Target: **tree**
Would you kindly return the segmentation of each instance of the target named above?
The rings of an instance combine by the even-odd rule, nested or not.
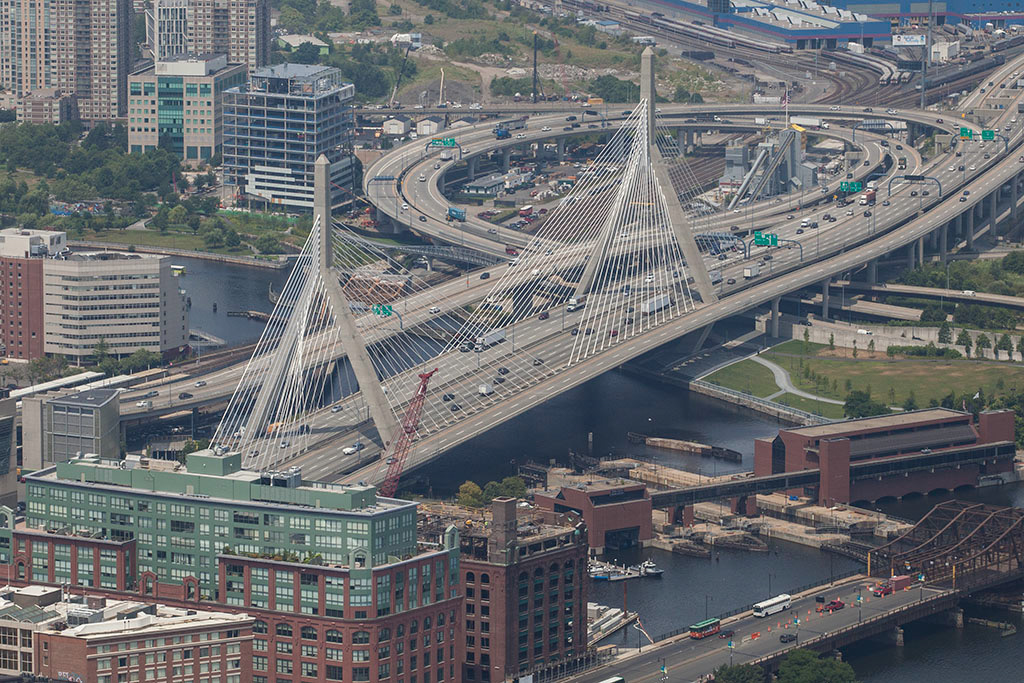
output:
[[[902,406],[904,410],[909,411],[917,410],[919,407],[917,403],[915,395],[912,390],[904,402]]]
[[[995,350],[1005,351],[1009,356],[1012,354],[1014,346],[1008,334],[1004,333],[999,339],[995,346]]]
[[[289,61],[296,63],[312,65],[317,63],[320,57],[320,48],[309,42],[303,43],[291,53]]]
[[[424,18],[424,23],[427,25],[431,25],[433,24],[435,20],[432,14],[427,14]]]
[[[835,345],[834,334],[830,333],[828,344],[830,350],[834,350],[835,349]]]
[[[186,219],[186,223],[194,235],[198,233],[201,224],[201,220],[198,215],[192,214]]]
[[[459,491],[457,497],[457,502],[461,505],[468,507],[479,507],[483,505],[483,492],[479,486],[474,482],[470,481],[466,481],[459,487]]]
[[[93,348],[93,354],[97,363],[101,362],[109,356],[109,345],[102,336],[96,343]]]
[[[257,239],[254,245],[259,252],[265,254],[280,253],[281,250],[279,242],[276,237],[269,235],[264,235]]]
[[[976,346],[978,350],[978,355],[984,357],[984,351],[992,347],[992,343],[988,336],[984,333],[978,335],[975,341]]]
[[[844,416],[851,418],[867,417],[889,413],[888,407],[881,403],[873,400],[871,396],[870,390],[853,390],[846,397],[844,404]]]
[[[970,334],[966,329],[961,329],[956,339],[956,345],[964,346],[968,357],[970,354],[970,350],[973,344]]]
[[[938,339],[939,343],[944,343],[949,344],[952,340],[952,332],[951,327],[948,322],[944,320],[940,326],[938,333]]]
[[[777,679],[778,683],[856,683],[855,673],[849,663],[837,661],[832,657],[822,658],[816,653],[808,650],[798,650],[785,657],[780,666]]]
[[[234,248],[240,245],[241,241],[240,235],[233,229],[228,229],[224,234],[224,242],[226,246]]]
[[[402,9],[400,5],[396,4],[392,4],[389,8],[389,14],[394,16],[398,16],[402,14]]]
[[[868,351],[872,354],[874,354],[875,350],[875,342],[872,338],[869,342],[868,347]]]
[[[169,223],[173,225],[181,225],[185,223],[188,213],[184,206],[179,204],[169,211],[168,218]]]
[[[742,664],[733,666],[721,665],[714,673],[714,681],[717,683],[764,683],[766,677],[763,669],[755,665]]]
[[[526,496],[527,492],[526,486],[524,480],[517,476],[509,476],[501,480],[502,495],[515,498],[521,498]]]

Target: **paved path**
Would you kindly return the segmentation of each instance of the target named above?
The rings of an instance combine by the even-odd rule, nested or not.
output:
[[[796,387],[792,382],[790,378],[789,372],[782,367],[757,355],[752,355],[750,359],[769,369],[772,373],[776,384],[783,390],[766,398],[770,400],[784,393],[791,393],[812,400],[817,400],[836,405],[844,405],[843,401],[822,397],[802,390]]]

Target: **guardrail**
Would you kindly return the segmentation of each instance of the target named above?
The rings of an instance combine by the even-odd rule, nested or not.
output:
[[[814,582],[795,588],[785,591],[786,594],[793,595],[815,588],[823,587],[833,583],[862,573],[862,570],[849,570],[849,571],[836,575],[832,579],[828,584],[818,582]],[[756,603],[752,603],[742,607],[717,615],[717,618],[724,619],[747,611],[751,611]],[[653,640],[657,643],[672,637],[689,632],[690,628],[687,626],[660,635]]]
[[[795,416],[805,420],[811,424],[825,424],[833,422],[831,419],[783,404],[702,380],[691,380],[690,385],[721,392],[725,394],[767,407],[777,411],[782,411],[791,413]]]
[[[881,621],[890,620],[894,617],[905,612],[919,609],[926,603],[937,602],[958,592],[953,590],[948,590],[930,597],[927,601],[921,600],[903,606],[894,610],[877,615],[834,631],[830,631],[811,638],[801,643],[797,643],[778,650],[773,653],[748,662],[748,664],[760,666],[768,663],[784,655],[796,650],[814,646],[834,639],[845,634],[874,625]]]

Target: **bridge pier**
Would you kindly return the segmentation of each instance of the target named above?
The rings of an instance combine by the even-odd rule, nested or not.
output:
[[[1018,206],[1019,198],[1019,179],[1015,175],[1011,181],[1011,220],[1014,227],[1016,226],[1019,210]]]
[[[510,160],[512,149],[510,148],[506,148],[502,150],[502,156],[501,167],[503,172],[507,173],[509,169],[510,164]]]
[[[710,323],[700,330],[696,341],[691,352],[695,354],[700,351],[703,347],[714,326],[714,323]]]
[[[869,286],[875,286],[877,283],[877,273],[878,259],[873,259],[867,263],[867,282]]]
[[[467,180],[471,182],[471,181],[475,180],[477,171],[478,157],[471,157],[467,162]]]
[[[925,240],[924,235],[918,239],[917,246],[917,262],[919,265],[923,265],[925,261]]]
[[[904,632],[902,628],[897,626],[893,629],[891,636],[896,647],[904,647]]]
[[[972,208],[961,214],[961,219],[964,226],[964,231],[968,250],[973,251],[974,249],[974,209]]]
[[[941,263],[945,265],[947,261],[948,253],[948,235],[951,226],[947,223],[942,225],[939,230],[939,251]]]
[[[830,278],[827,278],[822,281],[822,319],[826,321],[830,319],[830,302],[829,298],[830,290]]]
[[[687,148],[687,130],[681,127],[676,129],[676,136],[677,148],[680,155],[684,154]]]
[[[993,237],[997,235],[997,228],[998,210],[997,206],[998,194],[998,188],[989,195],[989,218],[990,232]]]
[[[565,153],[565,137],[560,137],[556,139],[556,160],[560,163],[564,163]]]
[[[771,301],[771,324],[770,329],[771,337],[777,339],[780,335],[780,317],[779,305],[781,300],[781,296],[776,296]]]

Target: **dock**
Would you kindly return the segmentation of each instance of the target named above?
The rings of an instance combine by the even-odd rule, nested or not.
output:
[[[587,602],[588,619],[587,634],[587,644],[589,648],[604,638],[617,632],[638,618],[638,613],[610,607],[591,602]]]
[[[261,311],[250,310],[246,311],[231,311],[227,312],[227,316],[232,317],[244,317],[251,320],[257,320],[265,322],[270,320],[271,315]]]

